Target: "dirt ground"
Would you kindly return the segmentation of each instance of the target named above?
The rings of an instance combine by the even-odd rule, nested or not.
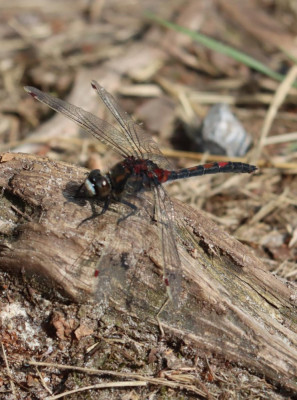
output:
[[[176,169],[214,161],[241,161],[255,165],[260,169],[255,174],[217,175],[178,181],[167,186],[169,195],[202,212],[225,231],[247,246],[272,274],[296,293],[297,263],[297,112],[297,69],[293,61],[297,59],[296,35],[297,9],[295,1],[269,0],[255,0],[248,2],[220,0],[175,0],[168,2],[152,0],[111,1],[45,0],[40,1],[2,0],[0,6],[0,152],[18,152],[27,153],[92,169],[108,170],[117,160],[114,153],[82,131],[74,124],[33,99],[24,91],[23,86],[30,85],[64,99],[107,120],[108,116],[89,86],[93,78],[115,95],[124,110],[134,116],[153,137]],[[8,270],[0,271],[0,334],[1,340],[0,399],[187,399],[294,399],[297,393],[291,386],[275,381],[246,366],[217,354],[210,349],[195,348],[180,338],[161,334],[159,325],[139,321],[137,317],[123,314],[102,315],[100,307],[91,301],[81,304],[59,295],[45,280],[46,290],[36,289],[26,274],[26,265],[21,265],[21,275],[11,275]],[[227,104],[244,129],[244,140],[248,145],[246,151],[221,154],[213,147],[201,143],[201,125],[215,104]],[[158,17],[219,41],[249,55],[285,79],[281,82],[195,40],[156,21],[148,11]],[[4,249],[9,229],[0,219],[0,253]],[[6,219],[20,217],[21,210],[12,210]],[[291,331],[297,332],[292,319]]]

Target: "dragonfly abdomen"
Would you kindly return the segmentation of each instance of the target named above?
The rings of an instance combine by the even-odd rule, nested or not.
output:
[[[221,173],[249,173],[253,172],[258,168],[252,165],[239,162],[213,162],[215,163],[210,163],[182,169],[175,171],[170,171],[167,181],[170,181],[179,179],[188,178],[201,175]]]

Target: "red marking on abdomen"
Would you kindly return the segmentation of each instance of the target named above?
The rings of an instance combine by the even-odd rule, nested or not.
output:
[[[218,165],[220,167],[224,167],[230,162],[218,162],[216,163],[208,163],[203,165],[204,168],[207,169],[213,168],[214,166]]]
[[[99,270],[95,270],[94,272],[94,276],[97,277],[99,276]]]
[[[148,174],[150,178],[156,176],[159,183],[163,183],[167,181],[171,173],[169,170],[164,170],[159,168],[155,168],[153,171],[153,173],[150,173]]]
[[[203,167],[206,169],[212,168],[214,164],[212,163],[206,163],[208,164],[203,164]],[[193,169],[195,168],[194,166]]]
[[[218,162],[218,164],[220,167],[224,167],[230,163],[228,162]]]

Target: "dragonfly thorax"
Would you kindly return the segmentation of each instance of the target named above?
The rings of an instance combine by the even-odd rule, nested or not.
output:
[[[90,197],[94,197],[95,196],[101,199],[103,199],[109,196],[111,191],[111,185],[108,177],[101,174],[100,169],[96,169],[91,171],[84,183],[84,187],[86,191]]]

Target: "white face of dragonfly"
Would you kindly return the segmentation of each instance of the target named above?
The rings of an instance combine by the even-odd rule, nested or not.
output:
[[[111,185],[108,178],[107,177],[102,175],[100,171],[101,170],[96,169],[91,171],[84,183],[84,187],[87,193],[90,197],[95,197],[95,196],[101,199],[103,199],[109,196],[111,191]]]

